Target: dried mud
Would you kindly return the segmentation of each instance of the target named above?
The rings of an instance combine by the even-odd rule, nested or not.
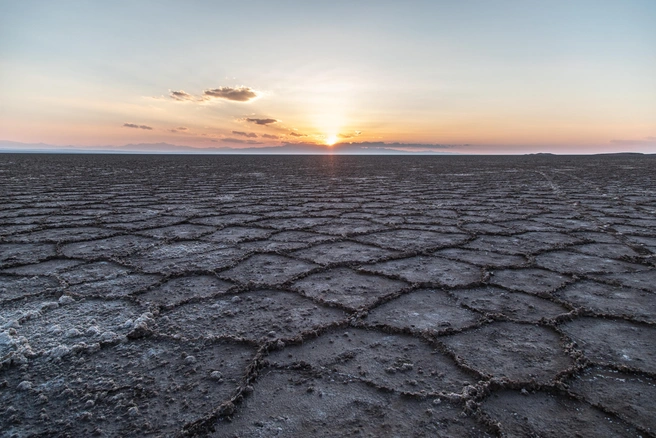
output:
[[[42,155],[1,155],[0,162],[0,437],[63,436],[201,436],[224,437],[377,436],[483,437],[494,436],[656,436],[656,190],[653,174],[656,157],[627,155],[578,157],[358,157]]]

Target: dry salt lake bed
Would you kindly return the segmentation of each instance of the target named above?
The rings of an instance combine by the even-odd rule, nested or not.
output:
[[[348,436],[397,437],[577,436],[584,437],[656,437],[656,155],[465,157],[53,155],[2,154],[0,158],[0,437],[61,436],[156,436],[271,437]]]

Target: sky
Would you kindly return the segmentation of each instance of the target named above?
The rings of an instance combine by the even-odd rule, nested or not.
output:
[[[64,1],[0,0],[0,141],[98,147],[136,143],[167,143],[197,147],[252,147],[304,143],[328,150],[335,144],[378,142],[420,145],[461,153],[534,153],[656,152],[656,0],[588,0],[333,1]]]

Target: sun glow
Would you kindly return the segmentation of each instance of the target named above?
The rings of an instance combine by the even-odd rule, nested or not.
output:
[[[326,137],[325,141],[326,145],[331,146],[338,142],[338,137],[335,135],[330,135]]]

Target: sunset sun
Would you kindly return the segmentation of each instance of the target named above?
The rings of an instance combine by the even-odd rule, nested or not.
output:
[[[325,141],[326,145],[331,146],[335,144],[338,140],[338,139],[336,135],[330,135],[328,136],[327,136]]]

